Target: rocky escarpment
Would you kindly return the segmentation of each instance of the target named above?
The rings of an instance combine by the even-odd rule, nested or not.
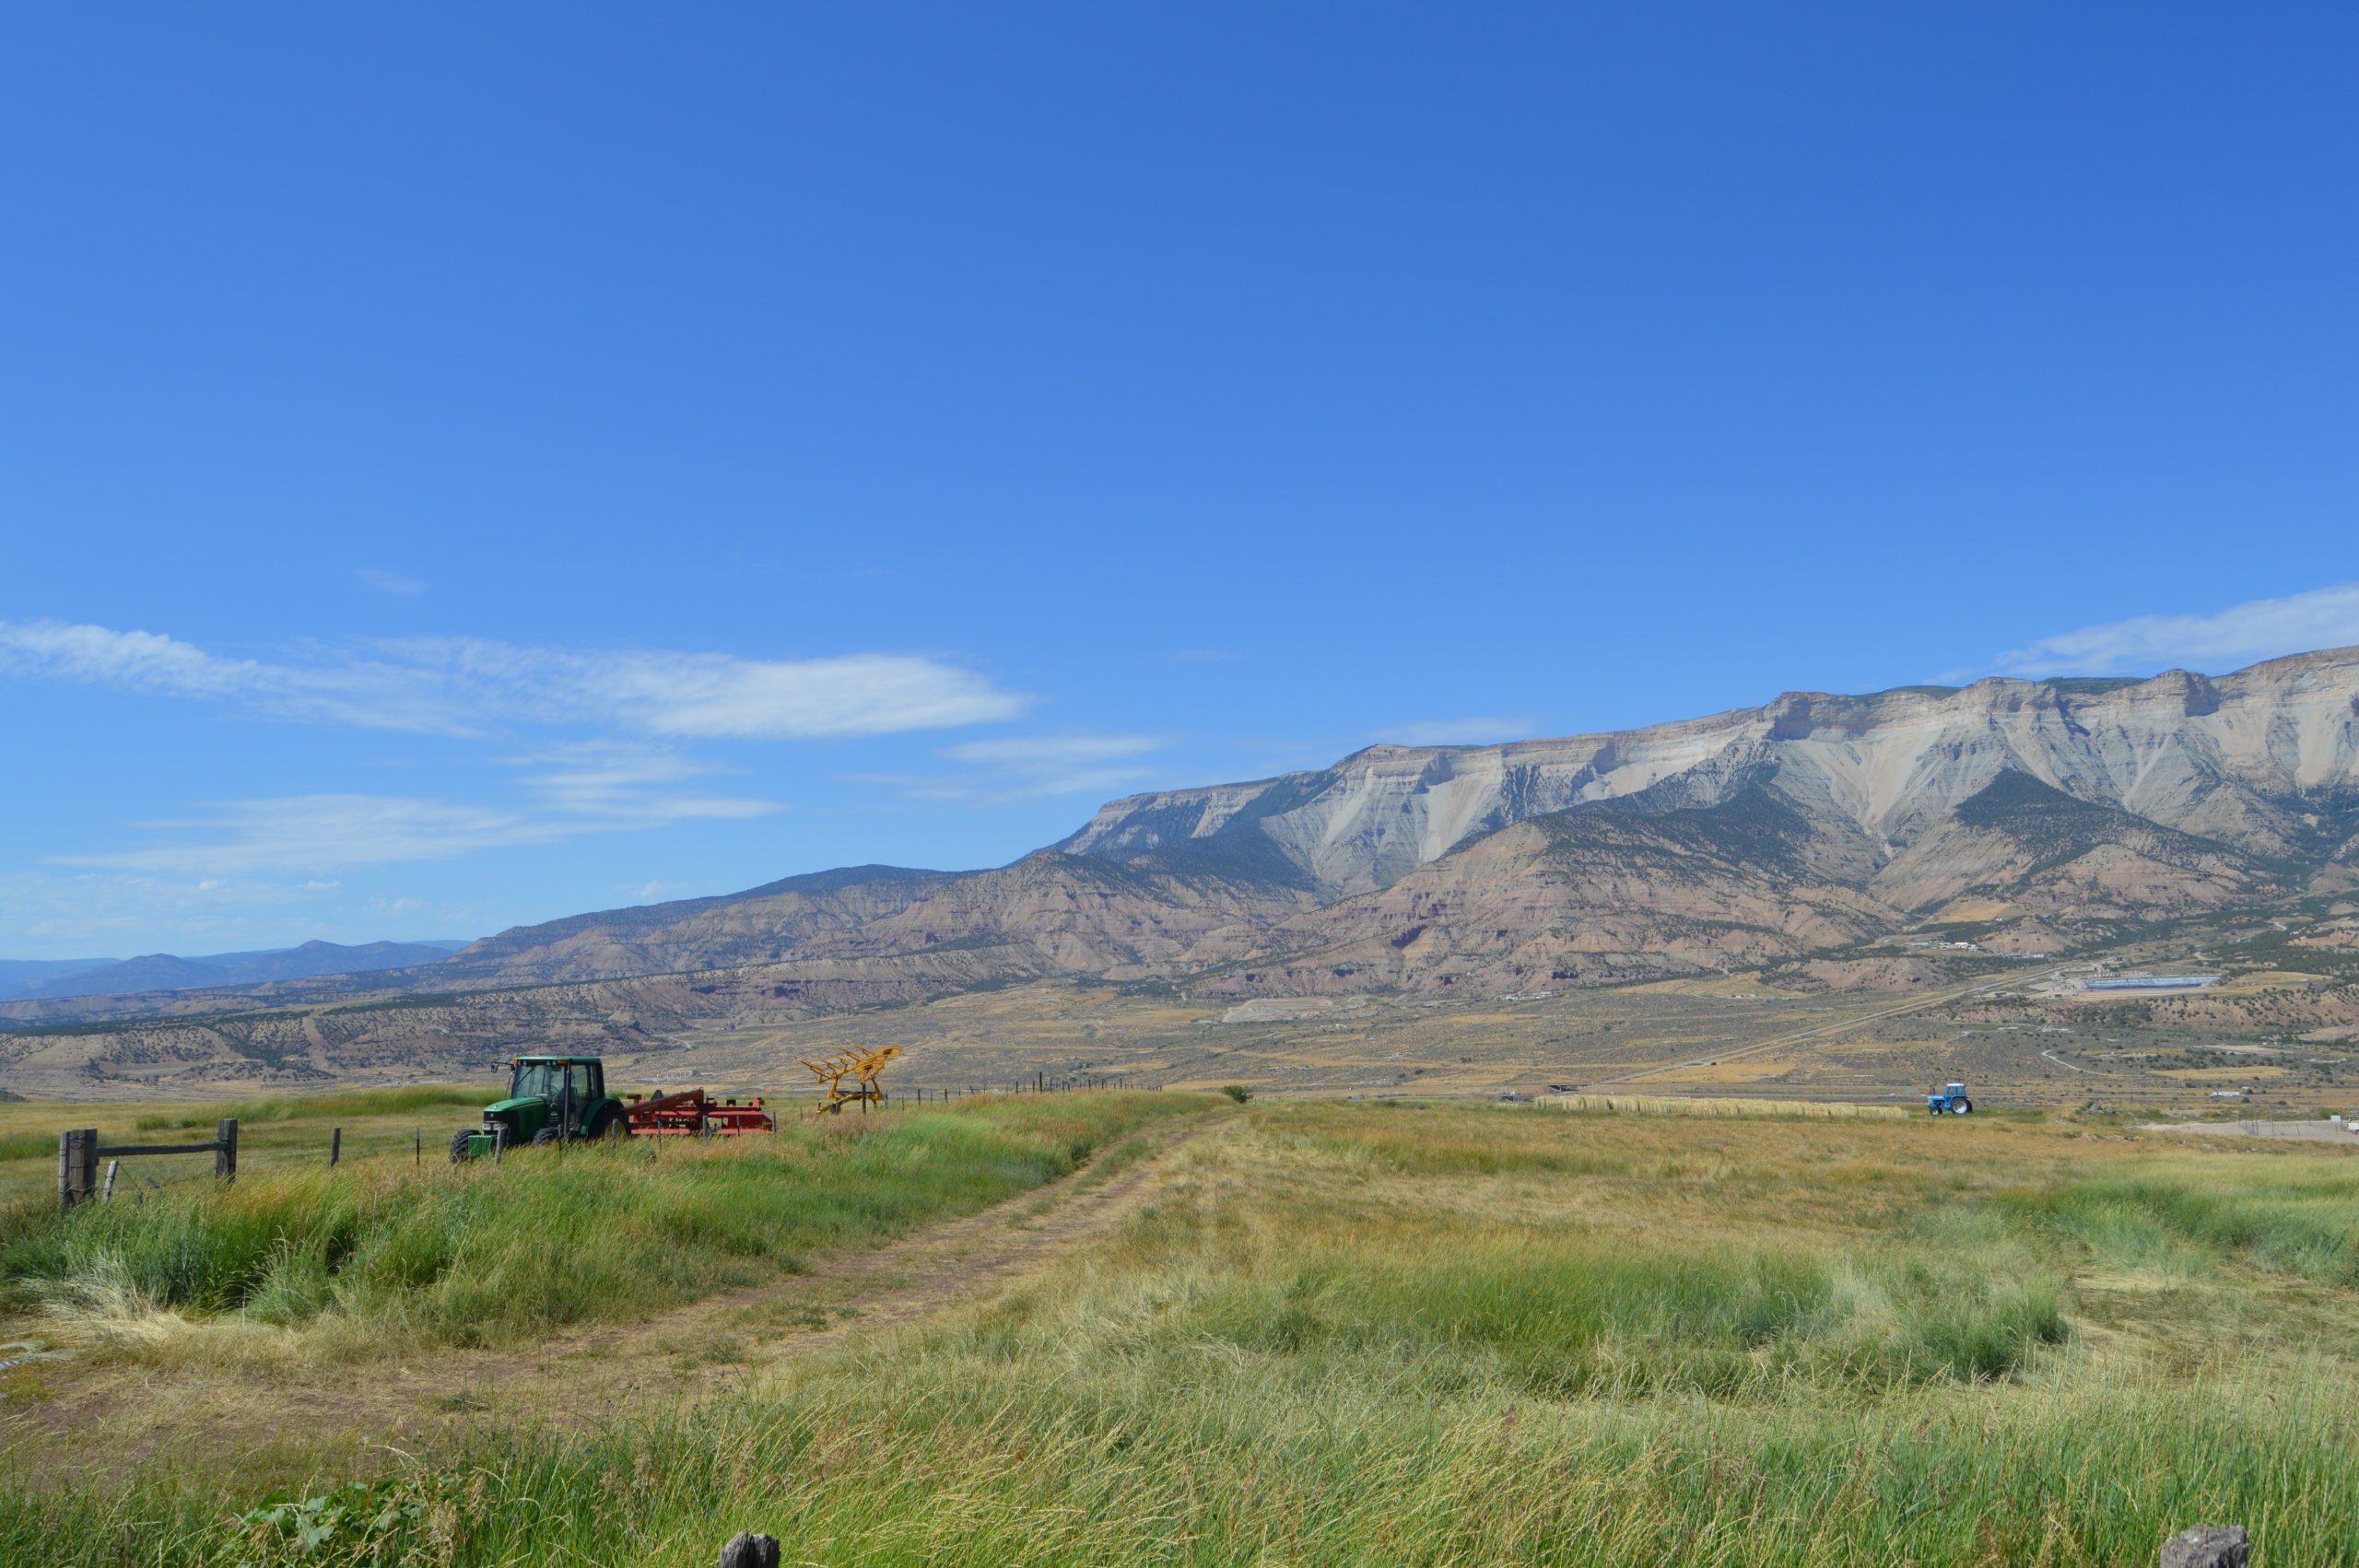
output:
[[[1992,678],[1961,688],[1907,688],[1863,696],[1790,693],[1763,707],[1637,731],[1473,747],[1369,747],[1328,769],[1249,783],[1141,795],[1111,802],[1059,848],[1101,860],[1217,851],[1241,863],[1274,857],[1330,899],[1387,886],[1460,846],[1514,823],[1676,786],[1704,804],[1773,769],[1782,793],[1815,820],[1845,825],[1890,856],[1946,825],[1961,805],[2008,774],[2274,863],[2311,872],[2353,852],[2359,797],[2359,648],[2280,659],[2218,679],[2179,672],[2135,682],[2048,682]]]
[[[2015,921],[2001,949],[2044,951],[2148,922],[2359,886],[2359,649],[2285,658],[2218,678],[2177,672],[2142,681],[1982,681],[1961,688],[1913,687],[1860,696],[1790,693],[1765,706],[1625,732],[1465,747],[1372,746],[1322,770],[1111,802],[1070,838],[999,869],[955,873],[870,865],[790,878],[734,895],[590,914],[499,933],[438,965],[333,984],[452,991],[783,965],[826,966],[821,993],[846,1005],[1021,978],[1082,977],[1236,992],[1412,988],[1494,992],[1768,963],[1840,949],[1931,920]],[[73,1015],[74,1003],[0,1002],[0,1019],[46,1023]],[[158,1012],[235,1005],[239,992],[159,1000]],[[111,999],[88,1015],[136,1013],[140,999]]]

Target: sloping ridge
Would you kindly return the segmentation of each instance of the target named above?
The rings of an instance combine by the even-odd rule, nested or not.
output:
[[[1111,802],[1066,840],[1002,868],[960,873],[867,865],[779,880],[738,894],[585,916],[499,933],[436,972],[549,981],[763,964],[860,963],[957,948],[991,974],[1175,977],[1194,985],[1417,984],[1467,967],[1510,983],[1762,960],[1863,940],[1968,891],[2021,895],[2045,913],[2116,919],[2272,896],[2350,850],[2351,835],[2322,827],[2321,802],[2359,792],[2359,649],[2277,661],[2216,679],[2177,672],[2135,682],[1987,680],[1959,688],[1906,688],[1857,697],[1791,692],[1765,706],[1630,731],[1473,747],[1369,746],[1324,769]]]
[[[1217,930],[1257,930],[1306,904],[1309,895],[1281,881],[1260,881],[1214,851],[1119,861],[1083,859],[1047,848],[992,870],[955,873],[880,867],[784,879],[746,892],[515,929],[475,945],[451,962],[466,975],[546,981],[828,959],[874,959],[953,948],[994,948],[1010,974],[1074,973],[1127,976],[1176,961],[1200,938]]]
[[[741,893],[576,916],[499,933],[432,965],[370,977],[380,987],[433,989],[780,966],[775,994],[874,994],[862,977],[891,969],[894,990],[1062,975],[1176,981],[1201,989],[1571,983],[1788,958],[1898,930],[1964,895],[2011,905],[2065,932],[2359,884],[2359,648],[2279,659],[2216,679],[2177,671],[2139,681],[1987,679],[1964,687],[1909,687],[1857,696],[1790,692],[1764,706],[1627,731],[1477,746],[1369,746],[1324,769],[1112,801],[1066,840],[996,869],[954,872],[869,864],[779,879]]]
[[[1755,766],[1776,764],[1783,790],[1816,817],[1843,817],[1870,840],[1898,845],[1947,821],[1954,808],[2007,772],[2273,861],[2314,863],[2335,849],[2318,845],[2313,820],[2329,796],[2359,789],[2359,648],[2279,659],[2216,680],[2179,671],[2132,682],[1989,679],[1961,688],[1902,688],[1859,697],[1791,692],[1763,707],[1636,731],[1472,747],[1370,747],[1323,771],[1112,801],[1060,848],[1114,860],[1207,840],[1282,857],[1330,899],[1383,887],[1480,835],[1523,820],[1642,792],[1681,778],[1700,804]]]
[[[381,942],[349,946],[314,940],[289,949],[233,953],[188,958],[164,954],[146,955],[95,968],[77,970],[14,993],[26,1000],[252,986],[331,976],[370,973],[441,963],[451,954],[449,946],[433,943]]]

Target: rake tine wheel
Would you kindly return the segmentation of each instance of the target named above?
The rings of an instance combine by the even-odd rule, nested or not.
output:
[[[820,1081],[821,1100],[811,1115],[840,1114],[843,1105],[858,1100],[866,1109],[870,1102],[881,1103],[886,1096],[875,1079],[878,1071],[902,1050],[899,1046],[883,1046],[863,1050],[847,1047],[816,1061],[801,1058],[802,1064]],[[846,1079],[851,1080],[851,1087],[845,1086]]]

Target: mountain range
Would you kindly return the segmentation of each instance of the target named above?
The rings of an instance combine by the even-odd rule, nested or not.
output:
[[[420,966],[363,976],[370,988],[457,990],[731,969],[780,1008],[839,1006],[1059,975],[1230,994],[1391,989],[1485,995],[1788,962],[1931,929],[1963,931],[1995,952],[2048,952],[2196,913],[2263,906],[2359,886],[2359,648],[2284,657],[2216,678],[2177,670],[2146,679],[1993,679],[1853,696],[1790,692],[1763,706],[1630,731],[1484,745],[1368,747],[1323,768],[1248,782],[1144,793],[1108,802],[1071,837],[1000,868],[956,873],[870,864],[790,877],[739,893],[587,914],[504,931]],[[159,960],[106,969],[109,984],[242,984],[228,977],[190,982]],[[26,997],[62,997],[94,977],[51,977]]]
[[[1114,800],[1069,837],[1003,868],[957,874],[869,865],[787,879],[735,895],[582,916],[500,933],[454,955],[440,977],[566,980],[760,964],[870,961],[965,949],[1007,975],[1071,974],[1238,990],[1465,987],[1498,990],[1761,964],[1933,924],[1977,925],[2001,949],[2044,950],[2141,923],[2359,885],[2359,649],[2284,658],[2217,678],[2177,671],[2142,680],[1988,680],[1851,696],[1790,692],[1764,706],[1640,730],[1479,746],[1371,746],[1321,770]]]
[[[41,999],[124,995],[202,988],[249,986],[326,976],[393,970],[438,962],[468,944],[461,942],[374,942],[349,946],[315,940],[292,948],[224,954],[189,957],[160,953],[124,960],[0,961],[0,999]]]

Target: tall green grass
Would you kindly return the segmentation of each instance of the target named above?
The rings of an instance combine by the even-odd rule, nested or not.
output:
[[[411,1173],[405,1163],[273,1172],[136,1201],[83,1205],[64,1216],[29,1202],[0,1217],[0,1281],[18,1305],[94,1317],[170,1311],[294,1326],[334,1318],[354,1344],[498,1344],[578,1322],[635,1318],[702,1294],[796,1270],[812,1254],[890,1235],[930,1218],[972,1211],[1065,1174],[1095,1149],[1151,1119],[1206,1104],[1193,1096],[1100,1094],[790,1124],[777,1136],[711,1141],[633,1140],[614,1145],[519,1152],[506,1160]]]
[[[1984,1563],[2151,1563],[2164,1537],[2193,1521],[2237,1520],[2254,1530],[2261,1562],[2325,1568],[2359,1561],[2349,1521],[2348,1432],[2358,1410],[2343,1394],[2269,1398],[2253,1384],[2207,1382],[2180,1391],[2091,1385],[1999,1410],[1921,1395],[1901,1405],[1727,1407],[1697,1401],[1567,1406],[1371,1367],[1308,1382],[1285,1363],[1206,1362],[1161,1347],[1113,1355],[1096,1339],[1087,1361],[1042,1341],[1026,1362],[982,1360],[951,1343],[851,1372],[824,1371],[775,1395],[570,1440],[506,1436],[387,1480],[320,1547],[229,1522],[218,1498],[157,1487],[129,1504],[91,1493],[0,1496],[0,1541],[45,1564],[150,1563],[585,1564],[660,1568],[707,1562],[741,1527],[776,1533],[792,1562],[841,1563],[1364,1564],[1639,1563],[1674,1568]],[[2199,1427],[2186,1422],[2184,1399],[2215,1414]],[[370,1525],[406,1502],[380,1535]]]
[[[1879,1388],[1943,1379],[1968,1381],[2004,1376],[2027,1366],[2037,1350],[2065,1339],[2060,1284],[2051,1277],[1998,1278],[1971,1265],[1935,1267],[1918,1258],[1882,1257],[1842,1260],[1732,1244],[1722,1256],[1689,1256],[1641,1245],[1539,1240],[1492,1234],[1390,1246],[1378,1267],[1363,1246],[1312,1245],[1209,1278],[1193,1307],[1201,1332],[1255,1352],[1346,1363],[1365,1358],[1449,1363],[1478,1378],[1548,1398],[1628,1398],[1684,1390],[1722,1398],[1764,1398],[1794,1383]]]
[[[776,1533],[790,1561],[856,1563],[1647,1563],[1687,1567],[2150,1562],[2166,1534],[2200,1520],[2247,1525],[2266,1563],[2359,1564],[2350,1502],[2359,1367],[2343,1348],[2359,1309],[2312,1225],[2341,1203],[2340,1164],[2088,1146],[2043,1131],[1882,1125],[1639,1123],[1456,1107],[1414,1112],[1256,1102],[1236,1134],[1200,1141],[1114,1242],[1070,1258],[1015,1296],[845,1356],[798,1362],[722,1400],[566,1436],[492,1426],[457,1449],[398,1462],[362,1489],[244,1521],[236,1513],[274,1500],[168,1474],[120,1488],[0,1495],[0,1553],[53,1562],[645,1565],[704,1562],[738,1528]],[[2142,1320],[2143,1294],[2120,1297],[2136,1332],[2079,1333],[2075,1276],[2152,1244],[2263,1265],[2190,1276],[2202,1313]],[[2271,1293],[2271,1257],[2301,1266],[2296,1300]]]
[[[2080,1181],[2015,1197],[2013,1206],[2024,1214],[2046,1222],[2119,1266],[2190,1270],[2230,1261],[2341,1286],[2359,1285],[2359,1176],[2336,1174],[2293,1180],[2267,1176],[2230,1185],[2169,1176]]]

